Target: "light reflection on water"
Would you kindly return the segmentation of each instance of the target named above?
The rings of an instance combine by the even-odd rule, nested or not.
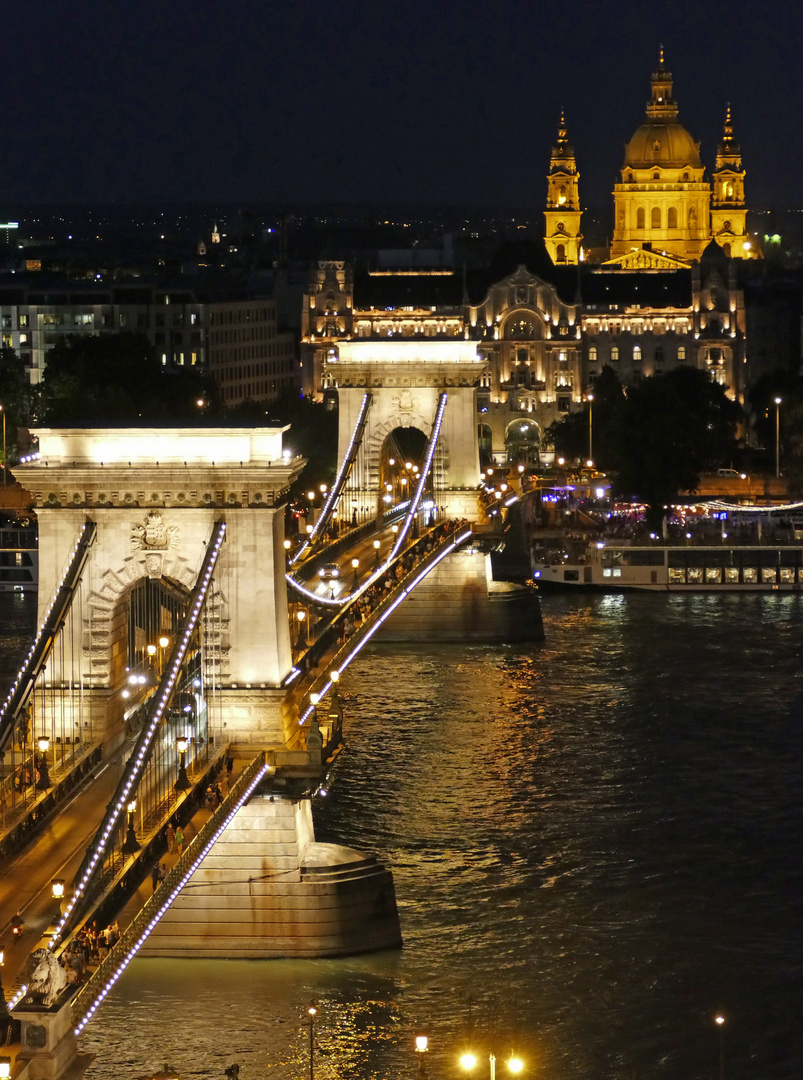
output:
[[[345,674],[348,748],[329,798],[315,809],[319,837],[377,851],[394,872],[406,946],[400,953],[316,962],[136,961],[81,1039],[98,1057],[88,1080],[139,1076],[167,1061],[184,1075],[219,1076],[232,1060],[242,1064],[241,1078],[303,1078],[308,1067],[307,1004],[318,1002],[316,1077],[413,1077],[413,1035],[423,1027],[430,1036],[429,1075],[449,1080],[469,1017],[476,1026],[476,1044],[493,1038],[502,1057],[514,1044],[528,1061],[528,1076],[562,1080],[638,1076],[683,1080],[714,1077],[719,1059],[713,1011],[725,1010],[728,1080],[759,1076],[793,1080],[803,1047],[798,1020],[801,970],[800,767],[803,598],[783,596],[545,596],[546,643],[530,647],[377,648]]]

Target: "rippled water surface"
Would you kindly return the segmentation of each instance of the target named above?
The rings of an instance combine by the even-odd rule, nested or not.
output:
[[[344,960],[240,962],[135,961],[87,1031],[82,1045],[98,1054],[88,1080],[135,1077],[167,1061],[185,1076],[220,1076],[232,1060],[242,1064],[241,1080],[308,1076],[307,1004],[317,1001],[316,1077],[402,1078],[416,1075],[412,1036],[423,1027],[431,1038],[426,1071],[435,1079],[457,1077],[456,1056],[473,1021],[475,1046],[495,1047],[501,1058],[514,1045],[527,1063],[527,1075],[550,1080],[597,1078],[692,1080],[717,1077],[720,1043],[712,1016],[723,1010],[726,1077],[789,1080],[801,1076],[801,765],[803,598],[782,596],[544,596],[545,644],[522,647],[375,648],[344,675],[348,746],[329,797],[315,807],[318,836],[377,851],[394,873],[405,943],[402,952]]]

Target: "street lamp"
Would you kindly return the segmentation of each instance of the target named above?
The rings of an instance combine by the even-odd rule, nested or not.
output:
[[[313,1002],[308,1009],[308,1013],[310,1018],[309,1025],[309,1072],[310,1080],[314,1080],[314,1031],[315,1017],[317,1013],[317,1009]]]
[[[179,792],[188,790],[191,786],[186,770],[185,757],[188,746],[188,740],[182,736],[176,740],[176,744],[179,754],[179,768],[177,780],[174,785],[174,789]]]
[[[64,897],[65,889],[65,883],[63,879],[53,879],[51,883],[51,891],[52,897],[56,902],[56,906],[54,914],[53,922],[58,923],[61,918],[61,903]]]
[[[0,406],[0,413],[2,413],[2,433],[3,455],[3,485],[5,486],[7,482],[6,449],[6,415],[4,407],[1,403]]]
[[[52,785],[49,777],[46,753],[49,747],[49,738],[43,737],[38,740],[38,745],[41,755],[39,763],[39,780],[36,786],[36,790],[45,791]]]
[[[358,587],[358,575],[359,559],[355,557],[351,559],[351,564],[353,572],[353,577],[351,587],[351,592],[356,592]]]
[[[419,1062],[417,1075],[420,1079],[426,1077],[425,1059],[424,1056],[428,1049],[428,1037],[425,1035],[417,1035],[415,1041],[416,1047],[416,1051],[419,1055]]]
[[[508,1070],[514,1074],[519,1074],[524,1069],[524,1062],[513,1053],[510,1057],[506,1062]],[[469,1052],[462,1055],[460,1059],[460,1064],[463,1069],[468,1072],[474,1069],[477,1063],[477,1059],[475,1055]],[[492,1051],[489,1055],[489,1071],[490,1080],[495,1080],[496,1074],[496,1057]]]
[[[304,621],[306,618],[306,612],[302,610],[297,611],[298,631],[296,647],[299,651],[305,649],[307,644],[304,628]]]
[[[589,392],[587,395],[587,399],[589,407],[589,452],[588,456],[589,460],[589,467],[593,462],[593,406],[594,394]]]
[[[0,978],[0,1019],[9,1020],[9,1013],[2,986],[2,982]],[[10,1058],[6,1057],[0,1057],[0,1077],[10,1077]],[[0,948],[0,974],[4,963],[4,951]],[[6,1064],[6,1071],[2,1072],[4,1063]]]
[[[715,1016],[715,1022],[718,1026],[719,1030],[719,1080],[724,1080],[725,1074],[725,1060],[724,1037],[724,1033],[725,1017],[720,1013]]]
[[[133,854],[141,847],[137,840],[134,827],[134,815],[136,808],[136,800],[134,799],[127,804],[128,820],[127,834],[123,846],[123,852],[126,854]]]
[[[381,561],[380,556],[380,540],[376,539],[373,542],[373,546],[375,550],[374,569],[377,569],[380,565]]]
[[[0,1057],[0,1080],[8,1080],[11,1075],[11,1057]]]
[[[781,397],[776,397],[775,402],[775,475],[776,481],[780,474],[780,409]],[[3,461],[5,461],[5,456],[3,453]]]

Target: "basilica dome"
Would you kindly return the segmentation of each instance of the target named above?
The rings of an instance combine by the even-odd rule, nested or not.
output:
[[[681,123],[675,120],[645,122],[637,129],[626,147],[623,168],[646,169],[654,166],[677,169],[689,166],[693,168],[701,168],[699,145]]]

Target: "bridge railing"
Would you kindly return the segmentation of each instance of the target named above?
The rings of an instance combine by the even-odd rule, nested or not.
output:
[[[342,671],[349,665],[392,613],[424,578],[445,558],[474,536],[472,527],[465,521],[446,521],[426,533],[414,544],[396,557],[396,562],[387,567],[383,573],[393,575],[399,562],[409,561],[405,571],[383,596],[362,593],[344,606],[308,652],[309,668],[322,661],[333,645],[337,643],[332,655],[327,658],[326,673],[318,675],[310,671],[308,678],[296,684],[296,700],[300,701],[311,693],[326,695],[333,685],[329,675],[330,670]],[[367,603],[371,606],[366,618],[362,618],[343,642],[340,629],[347,624],[356,607]],[[303,727],[316,708],[311,702],[305,709],[299,708],[299,727]]]
[[[97,1009],[201,863],[241,807],[245,804],[269,769],[264,752],[260,752],[240,773],[221,804],[211,815],[168,873],[164,881],[147,901],[117,942],[78,992],[72,1003],[72,1013],[75,1035],[79,1034],[92,1018]]]

